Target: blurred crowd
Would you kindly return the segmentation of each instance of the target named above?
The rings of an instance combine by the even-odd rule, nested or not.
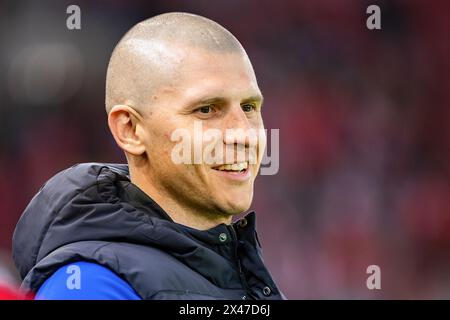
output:
[[[280,169],[277,175],[258,177],[253,206],[258,216],[258,228],[266,263],[289,299],[330,298],[450,298],[450,3],[446,1],[362,1],[358,0],[206,1],[76,1],[81,9],[81,30],[68,31],[65,24],[67,3],[63,1],[20,1],[0,2],[0,216],[0,248],[9,252],[15,224],[28,202],[46,180],[59,171],[79,162],[125,162],[122,153],[115,144],[108,130],[104,108],[104,79],[110,53],[124,32],[140,20],[168,11],[183,11],[201,14],[218,22],[235,34],[246,49],[253,63],[265,100],[263,111],[266,129],[280,128]],[[367,30],[366,25],[366,6],[376,3],[381,7],[381,30]],[[381,270],[381,290],[367,290],[368,265],[379,265]],[[0,260],[7,261],[7,253]]]

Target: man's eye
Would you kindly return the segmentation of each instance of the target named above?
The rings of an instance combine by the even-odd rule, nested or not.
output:
[[[211,106],[202,106],[204,107],[199,107],[201,108],[197,109],[200,113],[205,114],[211,113],[213,110]]]
[[[241,105],[243,106],[241,107],[243,111],[247,113],[256,110],[256,106],[252,104],[243,104],[245,105]]]

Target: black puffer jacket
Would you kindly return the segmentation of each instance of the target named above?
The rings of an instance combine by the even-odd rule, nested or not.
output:
[[[260,247],[255,228],[255,214],[251,213],[233,225],[222,224],[206,231],[199,231],[176,223],[151,199],[130,181],[127,165],[90,163],[76,165],[56,175],[45,184],[29,204],[17,225],[13,239],[13,257],[23,279],[23,287],[35,291],[59,268],[69,263],[82,260],[97,263],[110,269],[129,283],[143,299],[279,299],[283,297],[266,268],[261,258]]]

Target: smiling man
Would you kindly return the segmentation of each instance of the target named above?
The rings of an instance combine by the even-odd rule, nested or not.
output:
[[[46,183],[28,205],[17,226],[13,241],[15,263],[24,279],[23,286],[37,292],[37,299],[279,299],[284,298],[263,263],[255,226],[255,213],[250,213],[233,224],[232,217],[248,210],[253,199],[253,184],[259,169],[265,144],[263,136],[250,134],[264,129],[261,113],[262,98],[251,63],[245,51],[234,36],[218,24],[206,18],[186,13],[168,13],[151,18],[136,25],[120,40],[113,52],[108,67],[106,82],[106,108],[109,126],[116,142],[126,155],[128,165],[90,163],[77,165],[58,174]],[[174,161],[174,149],[177,145],[173,134],[180,128],[191,135],[190,143],[181,151],[188,152],[188,161]],[[196,159],[195,145],[200,146],[202,152],[213,145],[215,162]],[[214,139],[205,139],[194,132],[198,124],[205,130],[223,133]],[[243,151],[244,157],[238,157],[239,150]],[[240,134],[224,134],[229,130]]]

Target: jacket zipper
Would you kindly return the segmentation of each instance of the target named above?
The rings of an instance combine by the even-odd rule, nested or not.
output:
[[[229,227],[231,231],[234,249],[234,258],[237,263],[241,284],[249,297],[253,298],[251,299],[256,299],[251,292],[250,287],[249,287],[242,269],[241,262],[238,253],[238,240],[236,232],[233,226],[229,226]]]

